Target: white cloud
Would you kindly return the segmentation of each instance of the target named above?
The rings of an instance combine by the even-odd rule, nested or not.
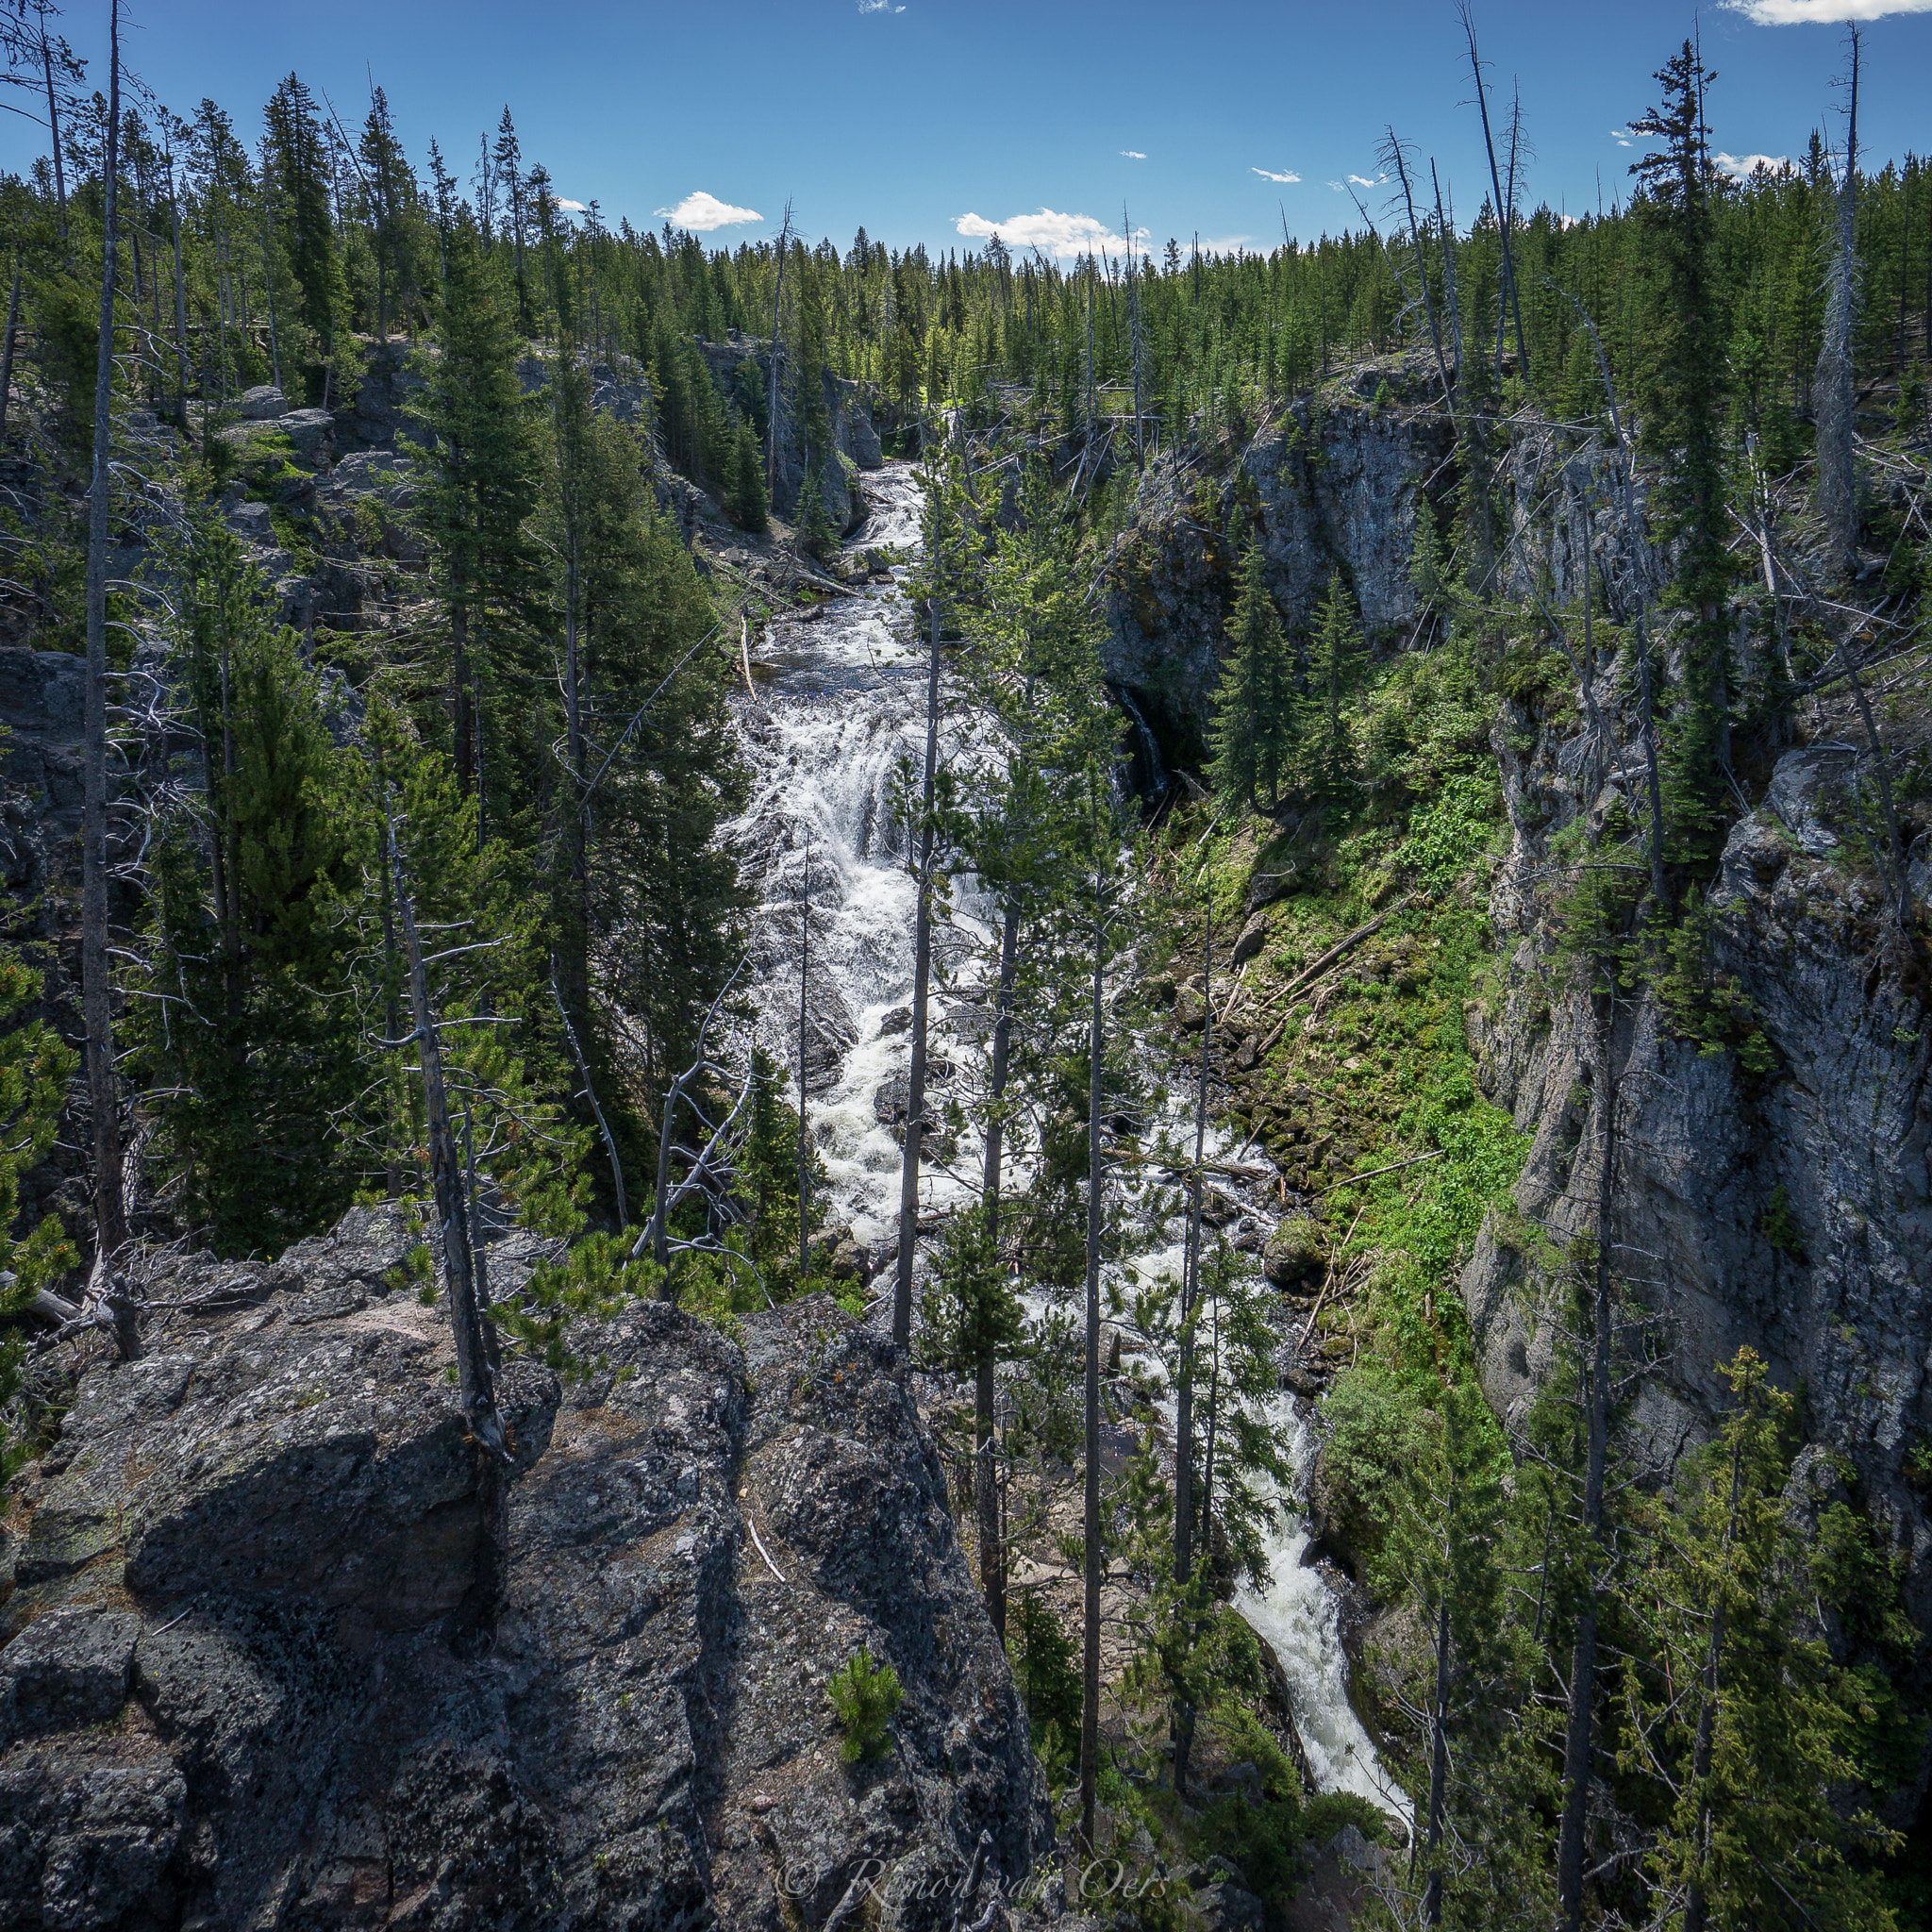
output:
[[[956,232],[967,238],[989,239],[997,233],[1007,245],[1024,251],[1039,248],[1041,252],[1068,258],[1092,251],[1124,252],[1124,240],[1106,224],[1084,214],[1059,213],[1043,207],[1033,214],[1020,214],[995,224],[971,211],[955,219]],[[1136,230],[1136,242],[1146,239],[1146,229]]]
[[[1737,179],[1747,179],[1760,165],[1774,174],[1790,165],[1788,157],[1758,154],[1737,156],[1720,150],[1713,158],[1719,170]]]
[[[689,194],[674,208],[659,208],[654,212],[672,223],[674,226],[698,232],[704,232],[733,225],[763,222],[765,218],[758,211],[730,205],[703,190]]]
[[[858,11],[862,14],[870,14],[903,13],[906,9],[904,5],[892,5],[890,0],[858,0]]]
[[[1146,154],[1141,151],[1127,150],[1123,150],[1119,152],[1123,158],[1141,160],[1147,158]]]
[[[1387,181],[1389,177],[1386,174],[1375,177],[1369,177],[1351,174],[1346,177],[1348,182],[1363,188],[1374,187]]]
[[[1266,180],[1273,182],[1290,184],[1298,183],[1302,178],[1299,174],[1291,170],[1277,172],[1252,166],[1250,172]]]
[[[563,196],[553,196],[552,200],[555,207],[564,211],[572,213],[584,213],[589,211],[586,204]]]
[[[1932,13],[1932,0],[1719,0],[1724,9],[1742,13],[1756,25],[1775,26],[1802,24],[1840,24],[1874,21],[1891,15]]]

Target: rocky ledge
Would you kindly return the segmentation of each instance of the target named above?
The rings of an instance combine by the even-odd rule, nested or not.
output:
[[[151,1286],[147,1355],[86,1372],[58,1443],[8,1490],[0,1565],[0,1922],[23,1927],[816,1927],[851,1914],[855,1877],[869,1873],[882,1924],[951,1924],[965,1891],[1010,1889],[1052,1844],[1051,1821],[1022,1708],[954,1538],[941,1469],[894,1354],[822,1299],[747,1321],[740,1343],[664,1306],[641,1304],[575,1338],[590,1373],[571,1382],[511,1361],[498,1386],[517,1443],[501,1593],[479,1595],[478,1456],[455,1409],[447,1320],[406,1287],[411,1235],[392,1210],[367,1209],[269,1268],[187,1263]],[[894,1667],[906,1692],[886,1756],[848,1768],[824,1690],[828,1675],[860,1644]]]

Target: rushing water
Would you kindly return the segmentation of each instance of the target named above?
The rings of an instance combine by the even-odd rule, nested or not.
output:
[[[754,780],[747,808],[726,831],[758,889],[755,949],[760,1036],[799,1085],[802,908],[810,903],[805,1029],[806,1097],[813,1136],[829,1180],[836,1214],[863,1244],[894,1243],[902,1150],[874,1108],[874,1094],[908,1063],[908,1033],[891,1021],[911,997],[915,897],[894,796],[902,769],[923,758],[925,662],[900,584],[903,565],[891,585],[771,622],[749,666],[758,691],[738,700],[739,727]],[[1268,1416],[1290,1449],[1297,1478],[1271,1541],[1272,1574],[1265,1591],[1241,1591],[1237,1607],[1277,1652],[1294,1694],[1296,1724],[1310,1769],[1323,1790],[1352,1790],[1407,1821],[1409,1801],[1387,1776],[1350,1704],[1334,1597],[1319,1573],[1301,1561],[1309,1538],[1298,1500],[1312,1448],[1306,1421],[1287,1393],[1271,1399]],[[920,491],[909,466],[893,464],[865,479],[872,515],[852,543],[910,555],[919,544]],[[967,887],[936,934],[936,952],[970,982],[991,938],[989,912]],[[950,1207],[965,1191],[948,1173],[928,1166],[922,1177],[922,1213]],[[1151,1228],[1146,1250],[1131,1263],[1143,1278],[1177,1270],[1180,1252]],[[952,1002],[938,996],[930,1051],[941,1064],[974,1049],[947,1031]],[[1177,1100],[1168,1125],[1192,1133]],[[956,720],[947,727],[958,739],[972,727]],[[1217,1134],[1209,1153],[1229,1152]]]

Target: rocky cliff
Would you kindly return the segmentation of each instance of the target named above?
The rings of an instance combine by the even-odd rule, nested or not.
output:
[[[1739,818],[1707,891],[1707,975],[1763,1036],[1750,1058],[1675,1033],[1669,1014],[1641,988],[1614,1041],[1623,1149],[1609,1218],[1620,1267],[1646,1314],[1628,1358],[1648,1360],[1624,1411],[1624,1450],[1657,1481],[1709,1433],[1725,1391],[1716,1366],[1748,1342],[1802,1398],[1809,1458],[1834,1454],[1851,1491],[1907,1565],[1911,1614],[1932,1629],[1932,1022],[1924,922],[1932,912],[1932,866],[1923,804],[1905,824],[1918,938],[1889,925],[1869,841],[1875,811],[1857,718],[1840,697],[1808,706],[1802,743],[1739,765]],[[1415,358],[1372,365],[1326,385],[1216,463],[1152,464],[1117,548],[1108,645],[1109,672],[1175,757],[1198,757],[1232,591],[1236,544],[1258,541],[1283,617],[1304,625],[1333,571],[1354,591],[1373,649],[1428,647],[1410,566],[1421,507],[1453,482],[1448,429],[1430,409],[1430,365]],[[1559,1243],[1596,1225],[1602,1079],[1591,1008],[1552,924],[1553,839],[1585,814],[1602,819],[1624,781],[1594,790],[1572,685],[1503,703],[1490,745],[1508,818],[1508,848],[1488,899],[1501,965],[1494,995],[1467,1013],[1482,1087],[1534,1141],[1516,1196],[1523,1218]],[[1496,530],[1504,588],[1520,603],[1580,598],[1587,546],[1593,582],[1614,620],[1670,573],[1642,532],[1642,481],[1632,528],[1606,445],[1525,417],[1509,422],[1497,467]],[[1526,1257],[1526,1227],[1491,1224],[1461,1278],[1487,1392],[1506,1421],[1520,1421],[1557,1361],[1559,1295]],[[1610,734],[1604,770],[1642,768],[1627,680],[1605,671],[1594,692]],[[1740,590],[1734,694],[1744,709],[1771,655]],[[1923,742],[1932,724],[1908,688],[1890,700],[1897,744]]]
[[[1621,1269],[1654,1319],[1654,1332],[1629,1344],[1651,1362],[1628,1406],[1624,1445],[1649,1475],[1667,1480],[1681,1453],[1706,1440],[1727,1394],[1717,1369],[1747,1342],[1768,1359],[1779,1383],[1802,1391],[1807,1437],[1841,1457],[1854,1491],[1907,1560],[1909,1607],[1922,1627],[1932,1626],[1932,1536],[1923,1472],[1909,1460],[1932,1437],[1932,1040],[1924,951],[1887,922],[1879,880],[1850,856],[1858,837],[1850,748],[1826,742],[1784,753],[1758,807],[1732,827],[1709,900],[1709,973],[1734,984],[1765,1044],[1756,1066],[1675,1034],[1655,998],[1638,1003],[1613,1043],[1622,1146],[1609,1218]],[[1470,1017],[1486,1089],[1535,1140],[1516,1201],[1559,1244],[1595,1222],[1604,1084],[1594,1022],[1574,973],[1554,962],[1530,880],[1547,861],[1549,836],[1584,803],[1550,783],[1579,765],[1576,742],[1526,760],[1503,754],[1513,843],[1491,906],[1508,954],[1499,1003]],[[1503,1231],[1489,1229],[1462,1278],[1487,1393],[1505,1420],[1519,1420],[1554,1366],[1558,1300]],[[1932,904],[1932,880],[1922,859],[1913,877],[1921,908]]]
[[[361,1210],[272,1267],[192,1261],[153,1266],[146,1355],[83,1374],[58,1442],[7,1491],[0,1594],[0,1920],[20,1926],[767,1927],[824,1924],[865,1871],[897,1926],[950,1925],[957,1906],[1024,1874],[1052,1838],[1024,1715],[954,1539],[941,1472],[893,1355],[823,1299],[746,1322],[741,1343],[656,1303],[635,1307],[579,1338],[588,1372],[577,1380],[511,1362],[498,1384],[517,1448],[501,1598],[479,1595],[478,1454],[455,1408],[447,1321],[407,1289],[413,1235],[392,1209]],[[894,1667],[906,1692],[886,1756],[848,1768],[824,1690],[828,1674],[860,1645]]]
[[[816,479],[827,516],[842,536],[858,530],[867,512],[857,481],[858,472],[880,469],[884,455],[861,385],[822,369],[818,377],[830,435],[829,446],[817,453]],[[770,342],[735,338],[724,342],[699,342],[699,351],[715,383],[755,413],[769,393],[771,357]],[[782,399],[772,509],[788,517],[796,509],[807,476],[808,454],[802,435],[803,398],[789,394]],[[786,369],[785,383],[807,383],[811,376]]]

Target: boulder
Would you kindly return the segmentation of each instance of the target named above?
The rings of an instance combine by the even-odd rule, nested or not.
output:
[[[1322,1278],[1326,1267],[1326,1248],[1318,1224],[1305,1213],[1284,1217],[1263,1249],[1263,1274],[1270,1284],[1279,1289],[1289,1289]]]
[[[1238,966],[1256,957],[1262,949],[1267,940],[1269,924],[1265,910],[1257,910],[1247,921],[1234,943],[1231,954],[1231,962]]]
[[[274,545],[278,541],[272,521],[270,506],[264,502],[243,499],[224,510],[223,522],[247,543],[264,546]]]
[[[1312,1871],[1290,1907],[1286,1920],[1288,1932],[1343,1932],[1375,1895],[1375,1880],[1388,1853],[1370,1842],[1353,1824],[1343,1826],[1316,1856]]]
[[[282,417],[288,410],[287,399],[282,390],[272,385],[259,385],[245,391],[239,399],[239,414],[243,421],[254,422],[271,421]]]
[[[456,1412],[446,1317],[382,1282],[410,1228],[375,1208],[242,1279],[254,1298],[175,1314],[142,1361],[89,1369],[53,1448],[6,1497],[17,1582],[1,1613],[0,1922],[25,1927],[288,1924],[536,1932],[539,1927],[824,1924],[868,1857],[906,1932],[950,1926],[970,1867],[972,1916],[1016,1888],[1053,1838],[1024,1711],[953,1531],[944,1471],[920,1421],[904,1358],[820,1296],[742,1323],[742,1343],[655,1301],[583,1325],[571,1342],[591,1372],[569,1387],[511,1357],[498,1383],[517,1447],[504,1507],[506,1574],[489,1590],[476,1562],[479,1455]],[[825,1682],[859,1645],[894,1667],[905,1691],[889,1755],[848,1768]],[[157,1299],[180,1299],[163,1267]]]
[[[125,1702],[141,1619],[123,1610],[55,1610],[38,1620],[0,1655],[0,1740],[35,1736],[46,1731],[81,1728],[114,1717]]]
[[[306,408],[284,414],[275,421],[274,427],[288,438],[293,447],[297,461],[310,467],[325,466],[333,453],[334,419],[328,411],[318,408]]]

